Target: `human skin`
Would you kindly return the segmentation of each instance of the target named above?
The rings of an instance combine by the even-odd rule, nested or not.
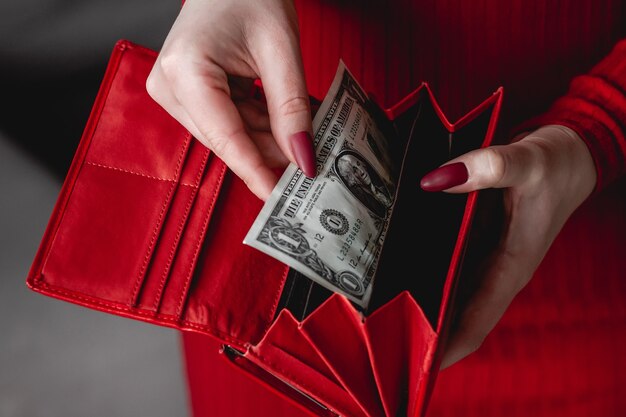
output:
[[[311,121],[309,103],[302,67],[295,10],[291,0],[188,0],[169,33],[147,83],[147,88],[151,96],[203,143],[214,151],[248,186],[260,199],[267,199],[277,180],[273,168],[282,168],[290,161],[298,164],[306,173],[314,175],[312,147],[310,143]],[[483,263],[482,274],[471,297],[457,318],[457,324],[449,337],[442,363],[444,369],[476,350],[500,319],[513,299],[530,280],[554,239],[572,213],[592,192],[596,183],[596,170],[587,146],[574,131],[563,126],[550,125],[516,138],[511,144],[495,146],[470,152],[455,159],[427,175],[421,181],[422,188],[434,192],[464,193],[487,188],[502,188],[503,192],[506,224],[498,246]],[[247,97],[252,80],[258,77],[262,80],[267,98],[267,107]]]
[[[292,0],[188,0],[170,30],[147,81],[147,91],[156,101],[205,145],[218,155],[229,167],[259,198],[266,200],[278,180],[273,169],[283,167],[290,161],[296,164],[309,176],[315,176],[315,157],[312,145],[310,103],[302,68],[297,17]],[[249,90],[257,78],[261,78],[268,106],[250,98]]]
[[[580,137],[571,129],[558,125],[549,125],[540,128],[506,145],[494,146],[470,152],[448,162],[444,166],[460,163],[467,169],[466,180],[437,187],[448,193],[462,193],[489,188],[503,188],[505,226],[498,246],[483,263],[478,284],[460,316],[447,344],[441,368],[448,367],[476,350],[498,322],[516,295],[530,280],[553,241],[571,214],[592,192],[596,184],[596,170],[589,150]],[[422,178],[422,188],[440,172],[441,167]]]

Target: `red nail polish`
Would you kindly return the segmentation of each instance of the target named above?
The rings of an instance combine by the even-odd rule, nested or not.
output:
[[[292,135],[290,138],[291,145],[294,156],[298,165],[307,177],[315,177],[316,173],[316,161],[312,138],[308,132],[303,131]]]
[[[430,172],[423,177],[420,182],[421,188],[426,191],[433,192],[445,190],[465,183],[468,179],[468,173],[467,168],[464,163],[458,162],[440,167]]]

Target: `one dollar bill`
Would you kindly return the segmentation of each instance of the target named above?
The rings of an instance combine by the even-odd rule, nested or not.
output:
[[[313,121],[314,145],[316,152],[317,174],[315,178],[307,178],[299,168],[292,164],[287,168],[245,238],[244,243],[254,247],[283,262],[329,290],[342,294],[365,309],[371,296],[373,281],[396,194],[399,161],[392,156],[390,139],[377,124],[374,116],[369,110],[368,97],[341,61],[335,78]]]

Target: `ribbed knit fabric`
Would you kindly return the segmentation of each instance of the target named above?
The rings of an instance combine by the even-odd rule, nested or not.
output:
[[[626,21],[623,5],[616,1],[578,1],[548,2],[535,0],[481,1],[444,0],[430,1],[399,0],[393,2],[371,1],[299,2],[304,65],[311,92],[321,98],[327,89],[339,59],[343,59],[364,87],[390,106],[424,81],[430,84],[447,115],[454,121],[500,86],[504,87],[505,95],[499,140],[505,143],[512,128],[545,112],[549,105],[563,96],[540,121],[567,124],[582,135],[593,153],[599,172],[599,189],[604,187],[624,172],[626,113],[626,42],[617,46],[609,56],[604,58],[620,38],[626,35]],[[565,92],[574,77],[570,92]]]
[[[559,98],[547,112],[524,124],[529,127],[550,124],[560,124],[570,127],[581,136],[591,151],[598,172],[597,191],[601,190],[618,178],[626,174],[626,40],[622,40],[616,46],[613,51],[588,73],[574,78],[567,94]]]

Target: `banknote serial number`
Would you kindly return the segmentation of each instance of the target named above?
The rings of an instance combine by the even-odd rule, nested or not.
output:
[[[357,236],[363,225],[363,221],[360,219],[356,219],[354,223],[350,227],[349,231],[344,240],[337,256],[337,259],[344,262],[349,253],[352,246],[356,240]],[[352,268],[356,268],[358,264],[358,260],[351,258],[348,263]]]

